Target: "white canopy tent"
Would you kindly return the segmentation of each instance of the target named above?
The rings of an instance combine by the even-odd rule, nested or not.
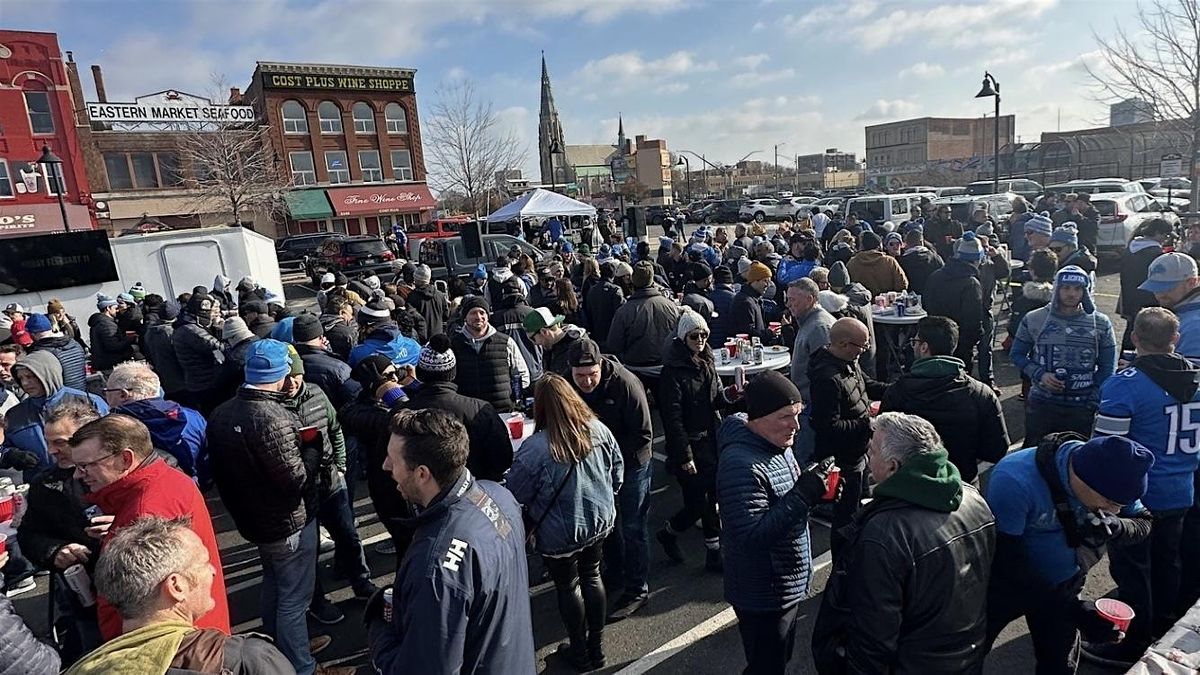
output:
[[[487,222],[504,222],[520,218],[529,218],[559,216],[596,216],[596,209],[587,204],[549,190],[537,188],[498,209],[487,217]]]

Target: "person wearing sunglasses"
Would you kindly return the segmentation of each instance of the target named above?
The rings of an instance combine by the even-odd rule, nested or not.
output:
[[[1089,273],[1094,273],[1097,268],[1097,260],[1087,248],[1081,246],[1076,225],[1072,222],[1068,222],[1056,228],[1053,232],[1048,247],[1056,256],[1059,262],[1059,269],[1071,265],[1077,266]]]

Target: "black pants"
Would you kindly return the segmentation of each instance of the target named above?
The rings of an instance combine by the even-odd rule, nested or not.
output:
[[[1075,578],[1060,585],[1056,592],[1045,594],[1028,592],[1015,582],[993,582],[989,588],[987,612],[987,636],[985,652],[990,652],[997,635],[1012,621],[1024,616],[1027,622],[1036,660],[1035,675],[1074,675],[1079,661],[1079,636],[1075,614],[1078,595],[1083,585],[1084,575],[1079,573]]]
[[[1074,407],[1040,402],[1029,399],[1026,404],[1026,426],[1025,447],[1036,447],[1044,436],[1049,433],[1072,431],[1090,438],[1093,426],[1096,408],[1092,406]]]
[[[603,641],[603,633],[607,612],[605,588],[600,574],[600,561],[602,556],[603,540],[594,543],[567,557],[544,557],[543,561],[555,585],[559,612],[566,626],[571,648],[576,651],[587,649],[596,650],[601,648]]]
[[[788,609],[772,612],[749,612],[734,608],[739,621],[739,630],[747,663],[742,675],[783,675],[792,656],[796,634],[799,602]]]
[[[1180,616],[1175,612],[1179,594],[1182,563],[1180,557],[1180,548],[1186,509],[1153,512],[1153,524],[1150,537],[1136,544],[1120,545],[1108,544],[1108,551],[1111,574],[1118,587],[1118,597],[1135,609],[1135,617],[1127,632],[1127,639],[1140,648],[1146,646],[1166,632]]]
[[[720,523],[716,503],[715,466],[697,464],[697,474],[689,474],[681,471],[677,476],[683,499],[683,507],[669,519],[668,524],[673,532],[682,533],[690,529],[697,519],[701,520],[706,547],[719,549]]]
[[[838,462],[840,470],[843,489],[841,496],[833,505],[831,528],[831,553],[835,562],[842,547],[846,542],[845,537],[840,534],[841,530],[849,524],[860,506],[866,489],[866,467],[864,458],[860,458],[853,466],[843,466]]]
[[[1177,615],[1181,616],[1186,613],[1195,602],[1200,599],[1200,470],[1194,474],[1194,484],[1196,488],[1193,505],[1188,511],[1184,519],[1181,539],[1180,556],[1182,562],[1181,583],[1176,611]]]

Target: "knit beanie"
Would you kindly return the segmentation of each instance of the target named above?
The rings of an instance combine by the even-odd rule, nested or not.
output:
[[[711,269],[708,265],[701,262],[694,262],[687,265],[685,273],[686,280],[696,281],[710,277],[713,273]]]
[[[293,344],[287,344],[287,350],[290,363],[289,375],[294,377],[297,376],[303,376],[305,373],[305,369],[304,364]]]
[[[294,343],[304,343],[318,338],[324,335],[324,329],[319,319],[316,315],[306,312],[295,317],[292,323],[292,337]]]
[[[372,274],[363,279],[363,284],[373,291],[381,288],[381,281],[377,275]]]
[[[961,261],[972,263],[979,263],[983,254],[983,249],[980,241],[974,231],[967,231],[954,244],[955,258]]]
[[[257,289],[259,285],[253,277],[249,276],[244,276],[239,282],[236,288],[237,291],[242,292],[249,292]]]
[[[419,284],[426,284],[430,283],[432,276],[431,270],[428,265],[420,264],[415,267],[413,278],[415,282]]]
[[[117,304],[117,301],[113,298],[103,293],[97,293],[97,304],[96,302],[97,309],[102,311]]]
[[[116,299],[120,302],[127,304],[135,304],[135,299],[131,294],[127,292],[123,292],[118,294]]]
[[[737,259],[738,275],[744,279],[754,261],[747,257],[742,257]]]
[[[364,325],[369,325],[388,321],[391,317],[390,312],[380,298],[374,298],[365,305],[359,308],[356,317],[359,324]]]
[[[632,276],[632,267],[627,262],[618,260],[615,272],[614,273],[614,278],[628,277]]]
[[[225,320],[221,329],[222,338],[227,346],[233,346],[238,344],[247,339],[256,337],[254,333],[249,330],[244,320],[239,317],[230,317]]]
[[[721,284],[733,284],[733,274],[729,267],[722,265],[717,267],[713,271],[713,275],[714,283]]]
[[[26,320],[26,331],[31,334],[50,332],[53,328],[50,319],[44,314],[33,314]]]
[[[785,407],[793,405],[802,401],[801,394],[794,384],[786,377],[776,371],[766,371],[756,376],[747,383],[744,396],[747,408],[747,418],[753,420],[771,414]]]
[[[867,251],[878,250],[882,244],[880,237],[872,231],[864,231],[860,237],[860,251]]]
[[[466,317],[469,311],[477,308],[481,309],[486,313],[490,313],[490,305],[484,297],[476,295],[464,296],[460,306],[461,316]]]
[[[1053,224],[1051,219],[1046,213],[1039,213],[1028,219],[1023,226],[1026,233],[1030,232],[1046,236],[1051,236],[1053,232]]]
[[[147,292],[140,281],[134,284],[129,290],[128,292],[132,299],[139,302],[143,300],[147,294]]]
[[[344,286],[348,285],[348,278],[345,274],[341,272],[336,272],[334,278],[334,282],[336,286]]]
[[[649,287],[653,281],[654,275],[654,265],[648,261],[640,261],[633,267],[632,278],[632,282],[635,289],[639,289]]]
[[[840,290],[850,285],[851,279],[846,266],[840,259],[829,268],[828,281],[831,288],[835,290]]]
[[[975,233],[979,236],[991,237],[994,236],[994,227],[989,223],[985,223],[975,228]]]
[[[708,334],[709,330],[707,322],[701,315],[690,308],[684,306],[677,324],[676,335],[682,341],[686,340],[688,334],[698,329]]]
[[[903,239],[899,232],[894,231],[887,233],[883,240],[885,246],[890,246],[894,242],[899,244],[903,244]]]
[[[761,280],[771,278],[771,269],[765,264],[759,261],[755,261],[750,264],[748,269],[744,276],[748,284]]]
[[[290,360],[288,353],[288,345],[273,339],[263,339],[255,342],[251,345],[245,364],[245,380],[247,384],[266,384],[280,381],[290,373]]]
[[[1071,468],[1079,479],[1102,496],[1119,504],[1130,505],[1143,496],[1147,488],[1147,473],[1155,461],[1153,454],[1141,444],[1121,436],[1102,436],[1091,440],[1077,447],[1071,454]]]
[[[293,342],[293,338],[292,325],[294,321],[294,317],[287,317],[277,322],[270,334],[270,338],[274,339],[289,345]]]
[[[443,334],[438,334],[430,337],[429,341],[421,350],[416,365],[416,378],[423,383],[432,382],[450,382],[456,379],[456,356],[451,348],[449,338]]]
[[[1051,242],[1057,242],[1066,244],[1073,248],[1078,248],[1078,236],[1077,227],[1074,222],[1067,222],[1054,230],[1051,238]]]

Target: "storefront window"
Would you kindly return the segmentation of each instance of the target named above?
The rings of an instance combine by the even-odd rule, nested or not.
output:
[[[387,133],[392,134],[403,134],[407,133],[406,113],[403,107],[397,103],[388,103],[385,109],[385,117],[387,128]]]
[[[0,198],[10,198],[15,197],[14,188],[10,171],[6,160],[0,158]]]
[[[292,100],[287,100],[282,105],[282,110],[283,126],[285,134],[304,134],[308,133],[308,128],[305,108],[298,101]]]
[[[155,165],[154,156],[152,153],[130,153],[130,161],[132,165],[135,185],[138,189],[145,188],[156,188],[160,186]]]
[[[318,111],[321,133],[326,134],[341,133],[343,130],[342,126],[341,113],[336,104],[331,101],[322,101],[318,107]]]
[[[376,150],[370,150],[366,151],[359,151],[358,155],[360,167],[362,171],[362,182],[382,182],[383,176],[380,164],[379,152]]]
[[[346,219],[333,219],[332,224],[332,231],[337,233],[344,234],[348,234],[348,227]]]
[[[156,154],[161,181],[164,186],[177,186],[183,184],[183,178],[178,157],[173,153],[158,153]]]
[[[410,151],[406,150],[394,150],[390,152],[394,178],[400,180],[413,180],[413,176]]]
[[[356,134],[373,134],[376,130],[373,110],[366,102],[356,102],[352,108],[354,128]]]

